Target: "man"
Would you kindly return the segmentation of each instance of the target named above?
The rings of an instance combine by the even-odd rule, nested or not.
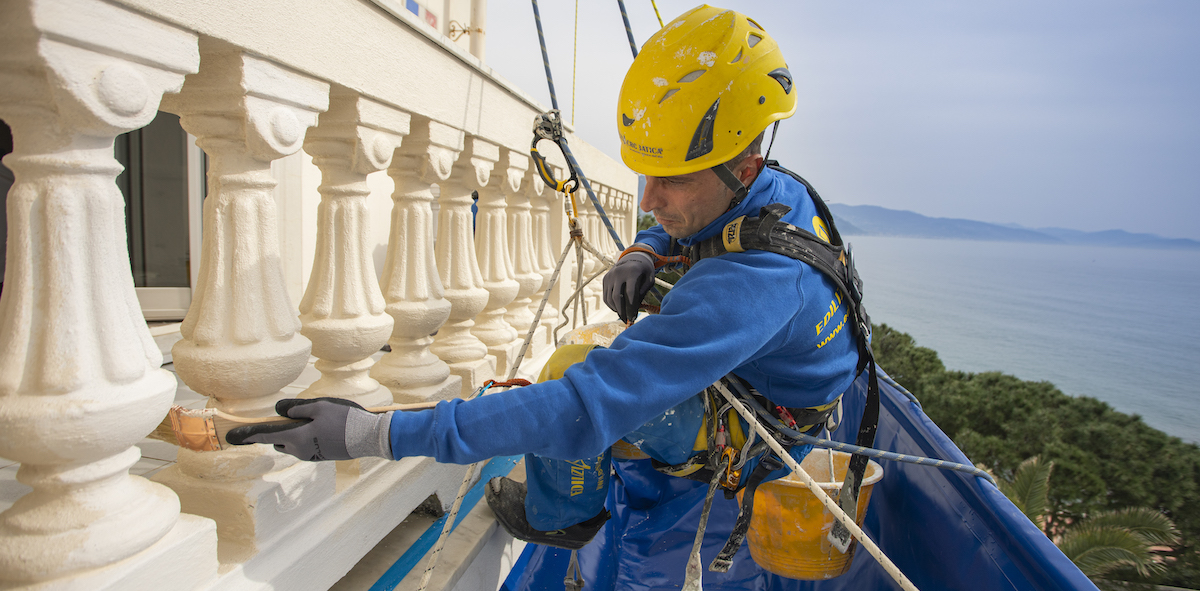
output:
[[[267,443],[303,459],[340,459],[370,455],[386,457],[431,456],[442,462],[467,463],[503,455],[526,454],[528,489],[505,478],[491,483],[488,499],[502,524],[518,539],[576,549],[590,541],[609,517],[604,497],[627,500],[617,509],[621,544],[641,536],[653,542],[662,531],[626,531],[632,511],[653,512],[672,504],[695,508],[706,484],[660,475],[647,459],[618,459],[616,494],[607,486],[609,447],[622,439],[663,465],[684,465],[697,451],[702,425],[726,421],[730,431],[746,427],[707,411],[699,393],[732,372],[773,404],[795,409],[829,409],[855,378],[859,351],[834,282],[807,264],[774,252],[751,250],[697,260],[663,299],[661,311],[632,325],[608,347],[575,353],[583,360],[559,371],[561,378],[468,401],[443,401],[433,410],[376,416],[331,400],[286,400],[279,403],[280,414],[314,420],[286,432],[253,434],[245,443]],[[648,40],[630,68],[619,95],[618,122],[624,163],[647,178],[641,208],[654,214],[660,225],[641,233],[605,278],[605,303],[630,320],[653,281],[656,257],[703,245],[739,216],[757,216],[763,207],[780,203],[790,208],[782,220],[824,238],[826,225],[801,181],[763,165],[762,134],[767,126],[794,113],[797,93],[777,45],[755,21],[735,12],[701,6],[677,18]],[[759,458],[753,458],[743,467],[743,483]],[[791,452],[799,460],[809,449],[802,445]],[[637,581],[636,568],[619,576]]]

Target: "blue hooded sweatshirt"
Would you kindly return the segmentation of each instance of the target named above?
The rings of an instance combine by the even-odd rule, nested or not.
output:
[[[595,457],[619,439],[695,395],[732,371],[773,402],[788,407],[809,407],[829,403],[849,387],[854,378],[858,355],[848,306],[841,302],[833,283],[812,267],[783,255],[759,250],[707,258],[694,265],[665,297],[660,313],[641,319],[615,339],[610,348],[593,350],[584,361],[569,368],[563,378],[473,399],[444,401],[428,411],[393,413],[390,429],[393,456],[430,456],[441,462],[467,464],[492,457],[529,453],[564,460]],[[782,220],[823,237],[825,226],[804,186],[787,175],[765,168],[741,203],[692,236],[679,241],[685,246],[712,237],[737,216],[757,216],[761,207],[780,202],[793,208]],[[637,241],[667,255],[670,239],[659,225],[638,234]]]

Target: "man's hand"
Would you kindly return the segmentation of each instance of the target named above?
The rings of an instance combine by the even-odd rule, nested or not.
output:
[[[391,412],[378,415],[368,412],[359,405],[351,401],[337,398],[319,398],[315,399],[282,399],[275,404],[278,415],[306,421],[298,424],[286,424],[254,425],[238,427],[229,431],[225,439],[234,446],[258,443],[273,444],[276,450],[307,461],[343,460],[367,456],[375,456],[393,460],[389,437]]]
[[[617,313],[621,321],[630,322],[637,318],[639,307],[645,295],[653,285],[655,272],[654,262],[650,255],[643,252],[633,251],[624,254],[603,278],[604,300],[607,306]]]

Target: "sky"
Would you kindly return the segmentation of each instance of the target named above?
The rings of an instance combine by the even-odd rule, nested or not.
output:
[[[864,0],[856,2],[759,0],[721,3],[753,17],[779,42],[799,92],[797,113],[783,122],[770,156],[810,180],[826,201],[914,211],[929,216],[1095,231],[1116,229],[1200,240],[1200,2],[1193,0],[992,1]],[[560,109],[581,138],[619,160],[615,104],[632,56],[616,0],[580,0],[576,75],[572,94],[575,1],[543,0],[539,3]],[[519,0],[492,0],[488,7],[486,64],[547,107],[550,102],[530,3]],[[660,27],[649,0],[625,0],[638,46]],[[657,0],[664,23],[694,6],[694,1]]]

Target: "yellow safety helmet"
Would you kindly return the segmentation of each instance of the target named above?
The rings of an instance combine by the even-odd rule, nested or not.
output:
[[[711,168],[728,183],[723,165],[744,150],[769,124],[794,114],[796,102],[792,78],[777,44],[758,23],[738,12],[702,5],[673,20],[645,43],[626,75],[619,95],[617,120],[623,162],[634,171],[651,176],[674,176]]]

